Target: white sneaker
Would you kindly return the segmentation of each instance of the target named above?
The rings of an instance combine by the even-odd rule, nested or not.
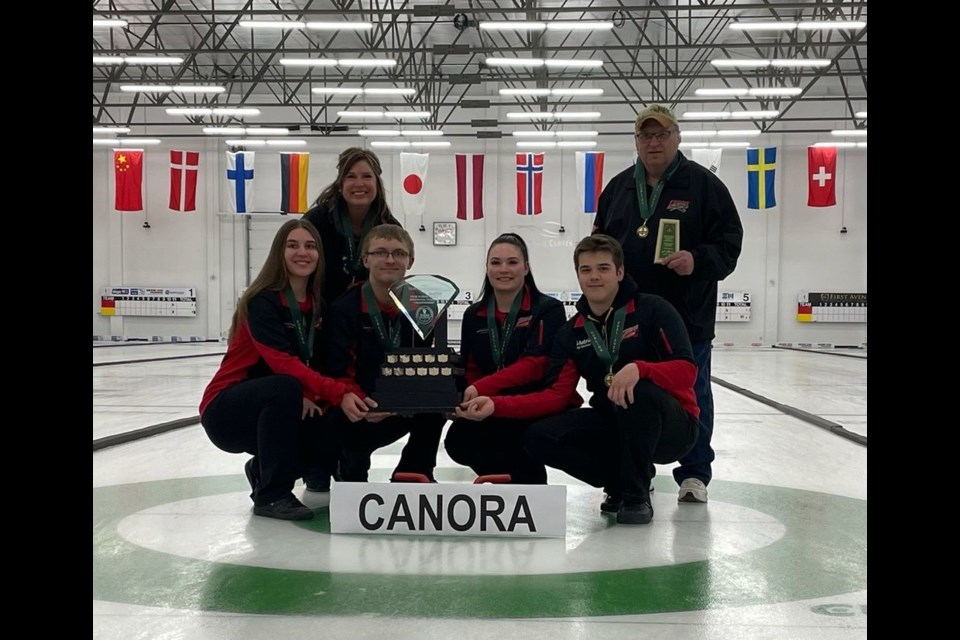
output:
[[[695,503],[705,503],[709,500],[706,487],[702,481],[696,478],[687,478],[680,484],[678,502]]]

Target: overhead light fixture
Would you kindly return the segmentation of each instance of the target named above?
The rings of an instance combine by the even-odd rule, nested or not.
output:
[[[363,93],[363,89],[358,87],[315,87],[310,90],[315,94],[324,95],[360,95]]]
[[[189,107],[175,107],[173,108],[166,108],[164,112],[168,115],[204,116],[213,114],[213,108]]]
[[[405,87],[373,87],[369,88],[364,88],[362,92],[366,95],[413,95],[417,92],[415,88]]]
[[[432,137],[443,136],[444,132],[438,129],[430,130],[423,129],[419,130],[412,130],[408,129],[400,131],[400,135],[408,137]]]
[[[740,31],[787,31],[797,29],[798,22],[776,21],[769,22],[735,22],[728,25],[731,30]]]
[[[684,137],[712,137],[717,135],[717,130],[699,130],[693,131],[687,130],[683,130],[680,134]]]
[[[246,135],[278,136],[286,136],[290,133],[289,129],[285,128],[255,127],[248,127],[245,131]]]
[[[316,22],[306,22],[306,28],[312,30],[322,30],[326,31],[339,30],[350,30],[354,31],[369,30],[373,28],[372,22],[340,22],[318,21]]]
[[[799,87],[757,87],[749,89],[749,94],[752,96],[770,97],[777,96],[788,96],[799,95],[804,90]]]
[[[240,20],[237,25],[244,28],[261,29],[302,29],[306,26],[304,22],[300,21],[278,21],[256,20]]]
[[[565,112],[556,112],[554,117],[558,120],[583,120],[598,119],[602,117],[601,112],[579,112],[575,111],[569,112],[563,111]]]
[[[867,111],[860,111],[855,113],[855,117],[865,119],[867,118]]]
[[[337,66],[337,59],[317,58],[281,58],[279,61],[280,64],[285,66],[300,67],[332,67]]]
[[[762,131],[755,129],[749,129],[745,130],[719,130],[715,133],[721,137],[752,137],[761,135]]]
[[[867,146],[867,142],[857,142],[856,145],[859,148],[866,148]]]
[[[490,21],[488,22],[482,22],[478,24],[478,29],[485,31],[541,31],[547,28],[546,22],[528,21]]]
[[[132,146],[160,144],[161,140],[156,138],[93,138],[93,144],[116,146],[121,146],[125,148]]]
[[[558,88],[551,90],[551,95],[562,96],[595,96],[602,95],[605,91],[601,88]]]
[[[709,143],[704,141],[704,142],[697,141],[695,142],[681,142],[678,147],[682,149],[691,148],[707,148],[709,145]]]
[[[121,85],[120,90],[124,92],[163,93],[189,93],[193,94],[198,93],[223,93],[226,89],[222,86],[172,85]]]
[[[397,65],[397,61],[393,59],[371,58],[364,59],[338,59],[337,62],[338,66],[353,67],[393,67]]]
[[[798,25],[798,30],[851,30],[866,28],[866,22],[860,21],[834,20],[826,20],[822,21],[801,21]]]
[[[253,116],[260,115],[260,110],[256,108],[230,107],[219,107],[215,108],[201,107],[173,107],[165,109],[165,114],[170,115],[203,116],[211,115],[230,116]]]
[[[551,131],[529,130],[512,131],[512,137],[541,138],[549,138],[555,136],[555,132]]]
[[[732,112],[730,117],[734,119],[766,119],[773,118],[779,115],[781,111],[775,110],[759,110],[755,111],[750,111]]]
[[[212,109],[212,115],[244,116],[257,116],[261,114],[260,109],[256,108],[234,107],[217,107]]]
[[[266,142],[267,146],[306,146],[306,140],[300,139],[267,139]]]
[[[707,143],[709,147],[714,148],[748,148],[751,144],[748,142],[711,142]]]
[[[122,64],[133,65],[179,65],[185,60],[181,57],[169,56],[93,56],[93,65],[118,65]]]
[[[377,119],[381,119],[385,117],[385,113],[382,111],[337,111],[337,117],[348,118]]]
[[[603,64],[602,60],[583,59],[581,60],[573,59],[545,59],[544,64],[549,68],[600,68]]]
[[[731,97],[745,95],[749,92],[747,88],[699,88],[695,90],[695,95],[700,96],[708,96]]]
[[[718,68],[764,68],[770,66],[771,62],[769,59],[717,59],[711,60],[711,64]]]
[[[610,30],[614,28],[613,21],[556,21],[547,23],[547,30],[553,31],[566,30],[574,31],[591,30]]]
[[[556,143],[558,148],[591,148],[597,145],[597,141],[559,141]]]
[[[834,136],[867,136],[867,129],[856,129],[854,130],[833,130],[829,133]]]
[[[261,147],[266,146],[266,140],[257,140],[235,139],[231,139],[224,141],[227,146],[236,146],[257,147]]]
[[[557,143],[552,141],[519,141],[515,143],[517,148],[526,148],[549,149],[555,148]]]
[[[845,148],[854,147],[859,143],[851,142],[838,141],[832,142],[817,142],[812,146],[819,147],[838,147]]]
[[[411,141],[410,143],[411,147],[418,148],[448,148],[452,145],[450,141]]]
[[[824,67],[829,66],[832,62],[832,60],[826,59],[812,59],[795,58],[793,59],[774,59],[770,61],[772,67],[784,68],[815,67]]]
[[[372,141],[369,143],[371,147],[380,148],[409,148],[412,144],[408,141]]]
[[[225,87],[221,86],[216,86],[210,85],[206,86],[194,85],[174,85],[171,90],[175,93],[188,93],[192,94],[203,93],[216,94],[225,92]]]
[[[388,118],[401,119],[428,119],[432,115],[430,111],[387,111],[383,114]]]
[[[361,136],[374,136],[395,137],[401,135],[400,130],[374,129],[358,129],[357,134]]]
[[[543,66],[544,62],[543,59],[537,58],[507,58],[489,57],[485,59],[485,65],[497,67],[538,67]]]
[[[556,131],[556,137],[561,138],[587,138],[599,136],[597,131]]]
[[[119,19],[93,19],[93,28],[113,28],[126,27],[129,23],[125,20]]]
[[[245,135],[247,129],[243,127],[203,127],[202,132],[206,135]]]
[[[132,130],[128,127],[118,126],[116,127],[100,126],[93,126],[93,134],[107,134],[128,133]]]
[[[730,112],[726,111],[710,111],[692,112],[688,111],[683,113],[681,117],[685,119],[724,119],[730,117]]]
[[[554,112],[509,112],[505,115],[508,119],[529,120],[554,120]]]
[[[508,88],[498,90],[499,95],[504,96],[550,96],[551,90],[547,88]]]

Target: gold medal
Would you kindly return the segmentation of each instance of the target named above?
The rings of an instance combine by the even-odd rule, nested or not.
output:
[[[649,235],[649,230],[647,226],[645,221],[637,230],[637,234],[639,238],[645,238]]]
[[[604,383],[606,387],[610,387],[612,384],[614,376],[612,373],[609,373],[604,376]]]

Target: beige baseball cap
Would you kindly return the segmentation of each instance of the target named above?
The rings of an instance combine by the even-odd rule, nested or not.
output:
[[[640,111],[635,121],[635,132],[639,132],[644,122],[649,119],[654,119],[666,128],[675,127],[679,127],[679,124],[672,110],[665,106],[658,104],[652,104]]]

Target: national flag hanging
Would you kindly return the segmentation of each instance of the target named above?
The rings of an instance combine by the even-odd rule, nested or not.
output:
[[[170,150],[170,188],[169,209],[176,211],[188,212],[196,210],[196,194],[199,158],[199,152],[190,151]]]
[[[281,197],[280,210],[285,213],[304,213],[308,210],[307,195],[308,187],[309,153],[280,152],[281,180]]]
[[[541,198],[542,190],[544,153],[516,153],[516,175],[517,189],[516,210],[518,215],[539,215],[542,211]]]
[[[591,215],[596,214],[598,199],[603,187],[603,174],[604,152],[576,152],[577,178],[578,192],[580,196],[580,203],[578,207],[586,214]]]
[[[808,151],[808,200],[807,205],[811,207],[827,207],[836,205],[835,187],[837,147],[817,147],[809,146]]]
[[[692,160],[708,169],[714,174],[718,174],[723,148],[695,148],[690,151],[692,151]]]
[[[227,151],[227,179],[230,184],[228,189],[230,206],[230,210],[237,213],[246,213],[251,211],[253,204],[254,155],[253,151],[231,152]]]
[[[429,154],[410,153],[400,152],[401,176],[401,201],[402,209],[405,215],[414,215],[422,217],[425,212],[426,205],[425,192],[425,185],[427,178]]]
[[[115,210],[120,211],[138,211],[143,210],[142,197],[143,150],[115,149],[114,154],[115,178]]]
[[[455,153],[457,189],[457,219],[468,220],[468,211],[472,212],[471,219],[477,220],[483,218],[483,180],[484,154],[467,154]]]
[[[767,209],[776,207],[775,190],[776,147],[767,148],[747,149],[748,200],[747,209]]]

